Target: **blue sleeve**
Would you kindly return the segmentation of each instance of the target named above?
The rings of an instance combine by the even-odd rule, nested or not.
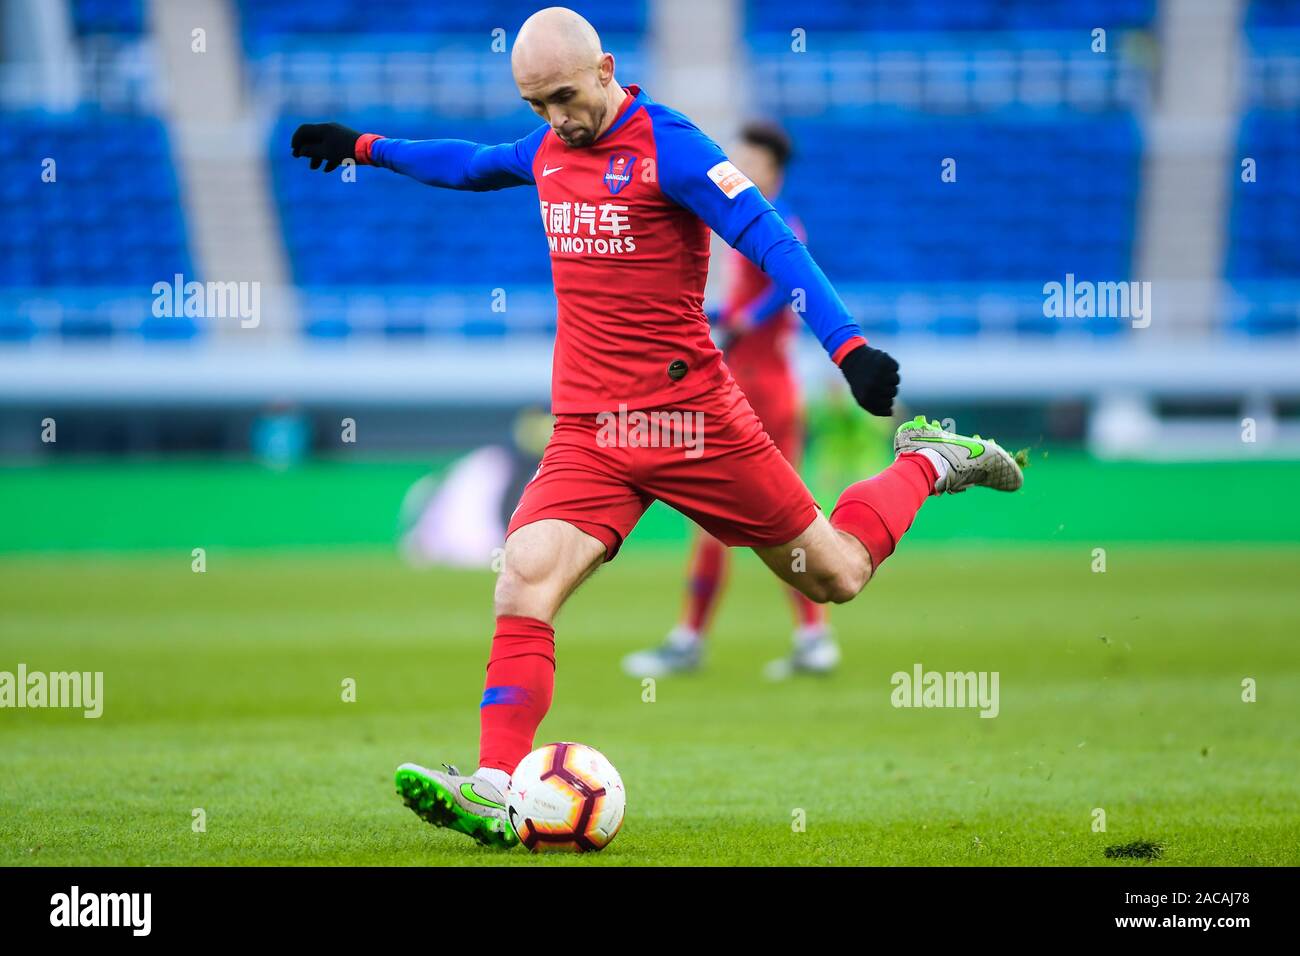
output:
[[[797,238],[774,209],[750,224],[734,244],[736,248],[763,269],[817,337],[829,355],[833,355],[844,342],[863,333],[821,269],[812,258],[804,244]],[[796,290],[802,290],[802,309],[798,308],[799,300],[795,295]]]
[[[672,201],[695,213],[732,246],[750,223],[773,208],[765,197],[742,177],[728,179],[730,165],[721,148],[681,114],[657,104],[648,104],[646,108],[651,117],[656,147],[660,190]]]
[[[802,318],[817,336],[828,354],[833,354],[843,342],[862,333],[833,287],[793,232],[759,190],[732,166],[719,146],[682,115],[655,103],[647,106],[652,119],[657,152],[659,186],[666,197],[695,213],[726,241],[771,276],[786,302],[794,299],[795,290],[802,290]]]
[[[756,299],[751,308],[751,318],[754,327],[760,327],[778,316],[791,302],[789,295],[777,283],[772,283],[767,293]]]
[[[543,124],[526,137],[515,142],[491,146],[453,139],[412,140],[384,138],[376,140],[370,147],[371,164],[385,167],[429,185],[461,190],[486,191],[535,183],[532,169],[533,159],[549,127]]]

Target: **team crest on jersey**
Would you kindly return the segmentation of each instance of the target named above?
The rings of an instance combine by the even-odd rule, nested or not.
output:
[[[611,155],[607,169],[603,177],[604,182],[611,194],[618,194],[631,180],[633,168],[636,162],[636,157],[630,154],[620,152]]]

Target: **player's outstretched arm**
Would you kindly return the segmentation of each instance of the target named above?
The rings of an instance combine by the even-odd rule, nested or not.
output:
[[[758,293],[751,300],[728,315],[729,323],[735,328],[736,336],[760,329],[775,319],[791,306],[791,300],[788,292],[775,283],[770,283],[766,291]],[[806,234],[800,221],[777,209],[778,212],[800,241],[806,243]]]
[[[291,144],[294,157],[308,157],[312,170],[324,165],[324,172],[331,172],[348,159],[361,165],[382,166],[429,185],[462,190],[485,191],[534,183],[532,160],[549,126],[541,126],[528,136],[513,143],[487,145],[453,139],[410,140],[390,138],[372,133],[364,134],[337,123],[303,124],[294,132]]]
[[[798,291],[804,307],[796,310],[817,336],[846,379],[857,403],[873,415],[890,416],[900,382],[898,362],[887,353],[870,345],[822,270],[812,258],[805,245],[794,235],[775,210],[770,208],[747,226],[734,244],[736,248],[761,267],[784,293],[787,302],[794,300]]]
[[[720,236],[766,272],[787,298],[802,302],[801,316],[845,376],[857,403],[873,415],[890,416],[900,381],[897,362],[886,353],[868,345],[864,334],[807,249],[755,185],[728,161],[721,148],[682,115],[655,104],[651,108],[658,148],[659,186],[667,197],[696,213]]]

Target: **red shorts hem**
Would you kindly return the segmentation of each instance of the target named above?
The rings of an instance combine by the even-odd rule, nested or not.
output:
[[[788,517],[780,523],[773,526],[771,531],[762,535],[754,536],[730,533],[727,529],[704,530],[730,547],[767,548],[786,544],[794,540],[812,525],[821,510],[814,501],[806,507],[791,511]]]

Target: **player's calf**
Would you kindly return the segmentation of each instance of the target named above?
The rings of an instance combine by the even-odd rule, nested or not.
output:
[[[841,565],[826,571],[820,576],[810,577],[800,590],[818,604],[842,604],[852,600],[861,592],[870,578],[870,565],[869,561],[847,561]]]
[[[837,531],[822,514],[818,513],[812,524],[795,539],[783,545],[754,549],[764,563],[784,581],[816,603],[845,603],[853,599],[865,586],[872,573],[872,564],[867,550],[853,536]]]

